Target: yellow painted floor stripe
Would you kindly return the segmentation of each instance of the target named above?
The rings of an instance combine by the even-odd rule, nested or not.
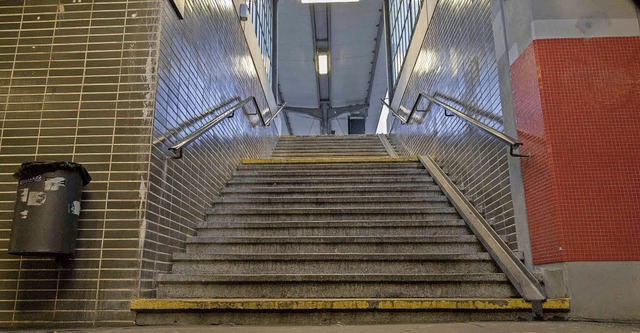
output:
[[[138,311],[165,311],[188,310],[278,310],[396,310],[422,310],[426,311],[441,310],[464,310],[485,311],[508,310],[527,310],[532,308],[531,303],[515,298],[439,299],[419,299],[414,299],[136,299],[131,301],[131,310]],[[543,303],[543,309],[565,311],[569,310],[569,298],[559,298],[557,299],[549,299]]]
[[[406,162],[417,162],[419,158],[415,157],[392,158],[390,157],[313,157],[309,158],[281,158],[259,159],[243,159],[242,164],[303,164],[307,163],[312,164],[337,163],[383,163]]]

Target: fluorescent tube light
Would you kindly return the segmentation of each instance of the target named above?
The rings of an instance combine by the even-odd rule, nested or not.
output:
[[[319,53],[318,56],[318,71],[320,75],[324,75],[328,74],[328,54],[324,53]]]
[[[351,2],[359,2],[359,0],[301,0],[302,3],[334,3]]]

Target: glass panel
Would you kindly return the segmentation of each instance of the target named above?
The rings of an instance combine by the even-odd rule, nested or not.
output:
[[[388,0],[389,13],[390,39],[391,43],[390,48],[390,52],[392,59],[392,86],[395,87],[400,72],[405,58],[417,19],[423,0]]]
[[[269,82],[271,82],[271,73],[272,43],[272,24],[273,7],[272,0],[250,0],[248,3],[255,32],[262,55],[265,68],[269,78]]]

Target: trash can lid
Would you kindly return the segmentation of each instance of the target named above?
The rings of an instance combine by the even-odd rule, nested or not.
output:
[[[47,172],[53,172],[59,170],[73,171],[78,172],[82,180],[84,186],[90,183],[91,177],[86,169],[80,164],[66,161],[46,162],[33,161],[31,162],[23,162],[20,167],[13,175],[13,177],[20,180],[32,178]]]

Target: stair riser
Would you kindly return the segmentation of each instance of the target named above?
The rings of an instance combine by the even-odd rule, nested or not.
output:
[[[203,274],[215,272],[217,274],[358,274],[387,274],[391,272],[396,272],[404,274],[424,274],[461,273],[498,273],[499,271],[494,263],[488,260],[451,260],[447,261],[389,260],[367,260],[347,261],[325,260],[244,260],[240,261],[212,260],[202,260],[192,261],[174,260],[172,272],[179,274]]]
[[[361,143],[356,145],[347,145],[341,144],[325,145],[321,146],[317,145],[295,144],[277,145],[273,152],[303,152],[311,154],[315,152],[340,152],[348,150],[350,151],[365,152],[386,152],[383,146],[379,146],[374,144]]]
[[[219,208],[209,209],[204,212],[207,214],[236,215],[345,215],[360,214],[377,215],[400,214],[455,214],[455,209],[451,207],[423,207],[418,204],[408,205],[405,207],[397,207],[391,204],[385,207],[343,207],[337,204],[332,207],[324,208],[295,209],[291,208],[282,209],[272,208],[260,209],[256,208],[238,209],[221,209]]]
[[[384,156],[387,156],[387,151],[383,148],[373,148],[365,146],[359,146],[355,147],[351,146],[337,147],[309,147],[301,146],[299,147],[279,147],[274,150],[273,154],[303,153],[308,155],[313,156],[318,153],[343,153],[352,152],[358,154],[384,154]]]
[[[334,191],[315,192],[313,191],[303,191],[299,189],[295,191],[289,191],[278,189],[267,189],[260,191],[252,191],[244,189],[242,190],[236,190],[232,191],[228,190],[223,190],[223,198],[255,198],[259,199],[263,197],[292,198],[300,197],[309,198],[337,198],[359,196],[385,196],[385,195],[397,197],[398,196],[405,196],[426,197],[436,195],[442,195],[442,191],[438,190],[413,191],[410,193],[398,191],[373,190],[351,191],[347,190],[338,192]]]
[[[209,215],[206,217],[206,221],[213,222],[254,222],[303,221],[335,221],[346,220],[344,221],[355,220],[363,221],[372,220],[387,220],[385,221],[413,219],[421,220],[434,219],[438,220],[459,219],[458,215],[453,212],[448,214],[354,214],[289,214],[269,214],[253,215],[249,214]]]
[[[370,175],[348,176],[337,175],[326,177],[296,177],[296,178],[284,176],[285,177],[235,177],[228,182],[227,185],[262,184],[293,184],[297,185],[318,184],[334,184],[339,185],[343,184],[356,183],[370,184],[381,183],[418,183],[422,184],[426,183],[434,185],[435,183],[432,178],[425,175],[391,176],[383,176],[371,177]]]
[[[239,283],[207,283],[185,284],[159,282],[158,297],[170,298],[241,298],[247,295],[256,295],[253,297],[268,298],[388,298],[394,297],[403,298],[473,297],[483,298],[516,296],[515,291],[506,282],[479,282],[466,282],[438,283],[428,282],[406,283],[386,283],[382,282],[368,283]]]
[[[341,203],[356,203],[369,204],[374,203],[380,206],[381,203],[411,203],[419,205],[430,203],[448,203],[448,199],[444,196],[437,196],[435,195],[426,197],[424,196],[417,197],[397,196],[354,196],[350,197],[344,196],[339,197],[299,198],[293,197],[285,199],[275,197],[253,196],[248,196],[241,198],[219,197],[214,200],[215,205],[224,203],[227,204],[248,203],[255,204],[320,204],[318,205]]]
[[[318,163],[306,163],[278,164],[242,164],[238,166],[238,170],[245,170],[250,171],[254,170],[271,171],[287,170],[296,172],[299,171],[312,171],[335,170],[397,170],[408,169],[412,170],[416,169],[425,170],[420,164],[413,162],[406,162],[386,163],[382,162],[380,163],[330,163],[326,164]]]
[[[388,186],[393,186],[397,189],[404,187],[410,187],[405,193],[414,189],[418,190],[422,187],[425,190],[429,190],[434,191],[438,190],[433,181],[428,181],[422,180],[418,181],[404,180],[379,180],[374,182],[360,181],[358,178],[350,181],[340,181],[332,183],[253,183],[244,184],[230,183],[225,187],[224,192],[243,191],[269,191],[273,190],[300,191],[310,192],[318,190],[319,192],[346,191],[354,187],[366,191],[372,188],[381,190]]]
[[[298,178],[321,177],[357,177],[362,176],[363,172],[362,171],[342,170],[314,170],[293,172],[285,171],[257,170],[251,171],[243,170],[245,171],[237,171],[234,173],[234,177],[286,177],[294,179]],[[400,177],[420,175],[426,175],[425,170],[415,169],[408,169],[404,170],[371,170],[366,172],[366,176],[396,176]]]
[[[341,244],[312,243],[300,244],[191,244],[187,244],[187,253],[194,254],[198,253],[219,254],[227,254],[238,253],[249,254],[272,253],[367,253],[375,254],[380,253],[475,253],[483,251],[482,247],[477,243],[385,243],[379,244],[363,243]]]
[[[267,203],[257,200],[253,202],[241,203],[215,203],[213,206],[214,209],[230,209],[239,210],[257,208],[271,208],[275,209],[280,208],[301,209],[324,208],[330,208],[338,206],[342,208],[346,207],[347,208],[351,207],[358,208],[367,207],[374,208],[379,207],[384,203],[366,202],[368,203],[354,202],[349,202],[309,203]],[[408,202],[388,202],[387,200],[386,204],[392,205],[396,208],[409,208],[418,206],[426,208],[443,208],[450,207],[449,202]]]
[[[471,233],[465,225],[456,227],[412,227],[398,228],[390,227],[382,228],[378,227],[346,228],[324,228],[320,227],[314,228],[237,228],[230,229],[220,228],[215,228],[198,229],[198,236],[225,237],[247,237],[270,236],[380,236],[384,235],[389,236],[412,236],[410,237],[445,235],[449,236],[458,235],[470,235]]]
[[[344,151],[339,152],[325,151],[321,151],[310,153],[306,153],[302,151],[298,152],[293,151],[289,152],[273,152],[271,156],[273,158],[300,157],[332,157],[337,156],[352,157],[356,156],[369,157],[373,156],[384,157],[389,157],[387,151],[381,152],[367,151],[353,151],[345,149]]]

